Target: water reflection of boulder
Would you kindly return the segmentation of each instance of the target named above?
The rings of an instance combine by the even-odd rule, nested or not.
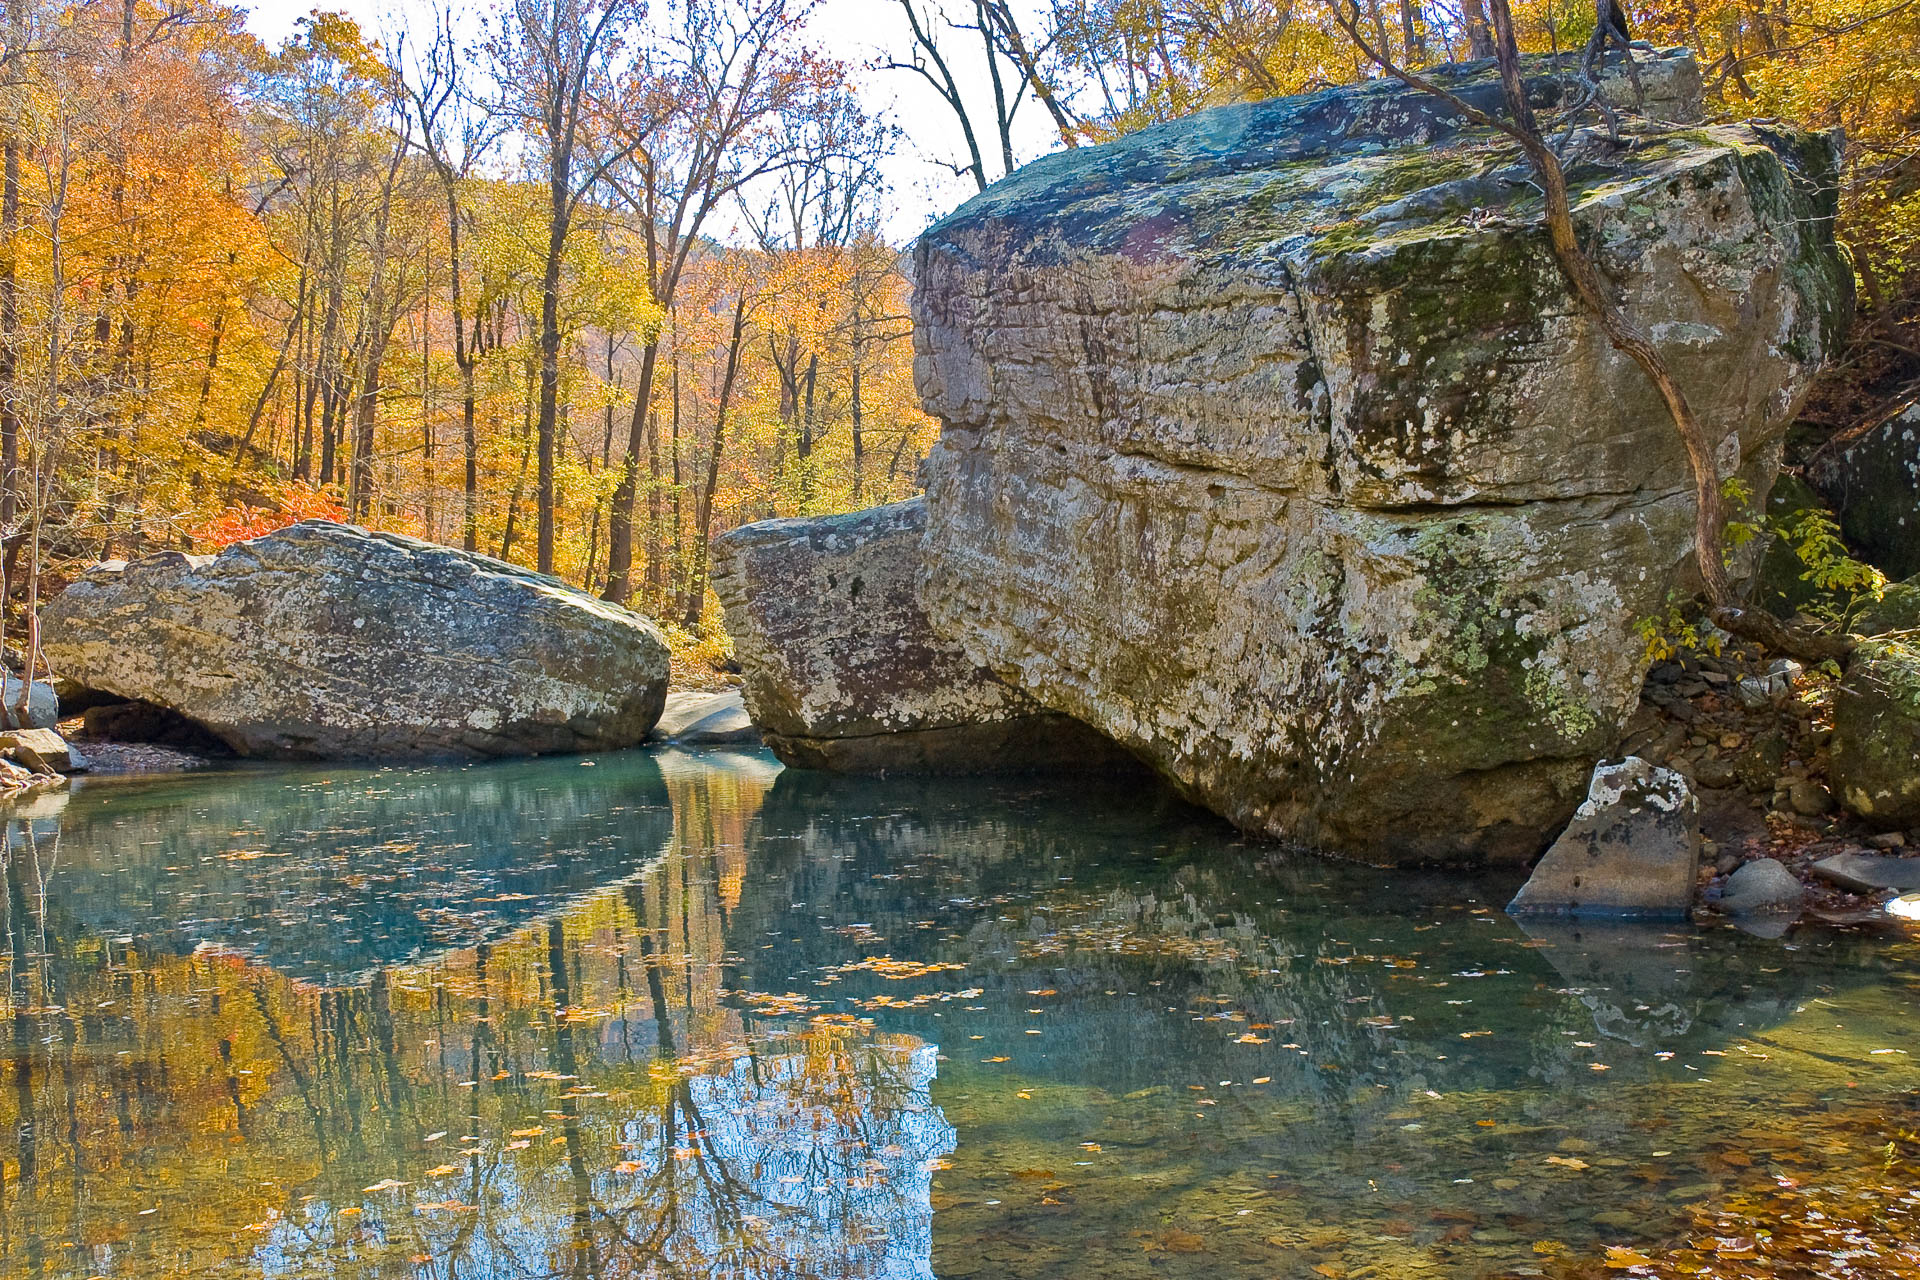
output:
[[[181,953],[208,946],[242,951],[295,978],[326,984],[359,982],[368,970],[495,937],[550,911],[571,897],[632,873],[667,847],[673,820],[660,770],[650,754],[631,751],[582,760],[530,761],[449,770],[285,769],[80,788],[55,822],[10,825],[9,840],[38,874],[59,882],[50,909],[70,913],[79,931],[129,939],[141,950]]]
[[[1562,981],[1561,993],[1578,1001],[1591,1014],[1595,1033],[1639,1048],[1655,1050],[1683,1042],[1697,1030],[1709,1038],[1726,1038],[1741,1029],[1783,1021],[1801,1005],[1815,982],[1835,976],[1794,965],[1792,981],[1753,982],[1754,969],[1771,959],[1778,968],[1778,949],[1773,940],[1727,929],[1706,933],[1692,929],[1626,922],[1579,922],[1528,917],[1516,922]]]
[[[1015,784],[961,780],[855,781],[788,772],[771,791],[749,838],[756,870],[729,933],[742,960],[737,985],[754,986],[759,939],[779,937],[778,970],[831,969],[863,956],[964,964],[980,994],[963,1020],[968,1032],[1007,1043],[1021,1071],[1095,1086],[1114,1096],[1194,1079],[1270,1077],[1275,1087],[1355,1125],[1415,1090],[1505,1089],[1520,1081],[1589,1079],[1593,1032],[1639,1051],[1612,1066],[1623,1078],[1643,1077],[1656,1067],[1651,1050],[1717,1043],[1788,1015],[1809,989],[1839,972],[1804,960],[1752,991],[1751,969],[1765,943],[1714,932],[1620,936],[1542,923],[1526,931],[1489,907],[1511,894],[1507,880],[1379,869],[1249,847],[1207,816],[1151,789],[1084,782]],[[959,1018],[951,1004],[888,1010],[885,1025],[938,1041]],[[857,970],[833,978],[830,997],[887,998],[888,983]],[[1059,1010],[1040,1037],[1027,1037],[1035,1003]],[[1174,1062],[1187,1078],[1163,1079]]]

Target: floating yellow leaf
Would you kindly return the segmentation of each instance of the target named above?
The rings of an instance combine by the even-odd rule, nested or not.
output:
[[[1606,1250],[1605,1261],[1608,1268],[1621,1269],[1650,1265],[1653,1259],[1632,1249],[1620,1246],[1609,1246]]]

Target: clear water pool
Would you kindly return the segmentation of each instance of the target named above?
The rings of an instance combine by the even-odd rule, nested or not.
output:
[[[1799,929],[1773,940],[1715,928],[1522,927],[1499,912],[1515,878],[1384,872],[1264,848],[1139,783],[861,781],[782,772],[764,755],[636,753],[451,769],[279,769],[88,783],[15,814],[6,837],[7,1013],[0,1077],[0,1274],[57,1277],[1066,1277],[1889,1276],[1920,1274],[1920,1081],[1913,1064],[1920,949],[1904,938]]]

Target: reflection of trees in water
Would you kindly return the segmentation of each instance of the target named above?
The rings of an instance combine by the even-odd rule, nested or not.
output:
[[[16,847],[7,861],[9,1076],[0,1115],[9,1143],[0,1193],[0,1269],[55,1276],[274,1275],[566,1276],[753,1275],[914,1276],[928,1271],[931,1166],[953,1139],[928,1097],[934,1052],[913,1039],[831,1021],[761,1036],[721,1003],[729,916],[746,870],[744,828],[757,796],[673,785],[684,837],[644,872],[535,926],[426,965],[376,970],[364,985],[315,989],[226,953],[151,954],[73,927],[74,912],[43,909],[37,884],[47,869]]]
[[[1810,959],[1752,991],[1736,951],[1719,941],[1598,948],[1588,938],[1542,948],[1503,920],[1458,909],[1459,885],[1303,860],[1256,866],[1217,824],[1149,793],[1077,783],[1072,805],[1037,784],[779,780],[764,805],[765,778],[663,766],[640,804],[576,766],[528,772],[555,794],[518,805],[519,821],[550,822],[532,847],[558,866],[567,838],[666,847],[657,859],[613,858],[619,874],[424,964],[376,966],[363,983],[323,988],[228,952],[174,950],[199,901],[273,911],[287,875],[205,851],[261,847],[270,816],[241,831],[223,795],[176,793],[138,837],[103,810],[14,835],[6,865],[7,1046],[0,1100],[0,1270],[59,1276],[427,1276],[916,1275],[928,1270],[930,1167],[954,1141],[929,1095],[938,1042],[954,1056],[947,1084],[974,1137],[943,1192],[980,1186],[982,1150],[1037,1147],[1033,1110],[1007,1106],[1009,1081],[1059,1085],[1035,1098],[1167,1178],[1101,1181],[1102,1213],[1128,1223],[1180,1186],[1200,1195],[1247,1170],[1283,1171],[1332,1205],[1361,1196],[1390,1152],[1404,1195],[1450,1186],[1473,1149],[1437,1144],[1399,1105],[1427,1087],[1526,1097],[1531,1119],[1584,1133],[1599,1123],[1577,1039],[1635,1036],[1636,1052],[1672,1033],[1706,1044],[1779,1015],[1792,993],[1837,973]],[[498,814],[476,820],[496,867],[445,901],[493,909],[514,845]],[[358,888],[368,912],[405,890],[407,856]],[[954,1209],[947,1248],[970,1248],[981,1220]],[[126,935],[108,926],[158,913],[168,928]],[[1189,1103],[1194,1082],[1216,1091],[1202,1126]],[[594,790],[624,812],[611,824],[594,817]],[[465,791],[423,800],[437,816]]]

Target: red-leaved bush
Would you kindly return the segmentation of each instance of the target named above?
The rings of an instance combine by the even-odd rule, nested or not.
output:
[[[308,519],[346,521],[347,511],[332,494],[301,481],[281,484],[273,495],[275,508],[265,509],[243,504],[230,507],[202,525],[188,531],[197,544],[209,550],[217,550]]]

